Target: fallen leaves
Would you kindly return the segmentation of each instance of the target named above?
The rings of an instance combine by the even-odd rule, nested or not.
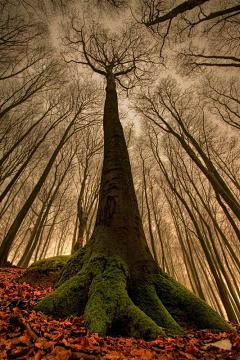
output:
[[[240,334],[236,336],[233,343],[233,348],[234,348],[240,352]]]
[[[16,278],[22,275],[25,270],[13,268],[0,269],[0,360],[12,359],[49,360],[137,360],[197,360],[201,359],[208,360],[224,359],[233,360],[240,359],[240,330],[235,334],[230,332],[214,334],[206,330],[202,331],[186,330],[186,335],[181,337],[177,336],[170,338],[159,336],[156,340],[149,342],[139,339],[107,336],[103,338],[97,334],[85,332],[83,316],[57,320],[40,312],[36,313],[32,308],[53,289],[36,286],[33,287],[26,283],[20,284],[16,282]]]

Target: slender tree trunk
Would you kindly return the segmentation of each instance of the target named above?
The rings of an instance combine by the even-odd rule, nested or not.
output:
[[[85,166],[80,192],[78,199],[77,206],[78,228],[78,232],[77,239],[73,247],[73,251],[72,253],[76,252],[79,248],[83,247],[84,237],[84,233],[85,233],[88,216],[88,214],[84,211],[83,204],[83,198],[86,184],[88,167],[88,161],[87,159]]]
[[[45,117],[54,106],[50,106],[38,120],[31,126],[29,128],[13,145],[2,157],[0,160],[0,168],[3,164],[9,157],[13,152],[19,145],[32,131]]]
[[[206,238],[203,237],[199,224],[190,208],[185,200],[180,193],[172,183],[165,168],[163,163],[159,157],[158,161],[160,168],[164,175],[171,189],[179,200],[184,206],[193,224],[197,234],[197,238],[198,238],[207,260],[210,268],[214,277],[223,304],[230,320],[235,321],[236,319],[235,313],[233,311],[231,304],[227,295],[227,289],[218,271],[215,260],[211,251],[211,247],[205,241]]]
[[[41,235],[43,232],[52,204],[53,203],[61,185],[66,175],[70,165],[71,161],[70,161],[63,174],[59,180],[51,196],[51,193],[53,189],[57,179],[56,180],[57,175],[57,171],[56,169],[54,181],[48,194],[48,203],[45,210],[44,214],[41,215],[39,224],[38,225],[37,230],[34,235],[33,238],[34,241],[32,241],[30,248],[26,249],[23,256],[21,260],[21,266],[23,267],[27,267],[31,259],[32,255],[35,250],[38,243],[40,244]]]
[[[74,246],[76,242],[77,238],[78,221],[78,215],[76,215],[74,226],[74,230],[72,239],[71,250],[71,254],[75,253],[74,252]]]
[[[168,273],[169,271],[168,265],[165,254],[164,243],[163,237],[161,231],[160,222],[161,221],[157,219],[157,217],[156,200],[154,199],[153,188],[152,182],[150,180],[150,188],[151,200],[153,211],[154,219],[158,237],[160,243],[161,249],[161,268]]]
[[[142,156],[143,155],[140,155],[142,160],[142,174],[144,187],[145,201],[147,209],[148,228],[149,233],[150,237],[151,247],[153,255],[154,258],[157,263],[158,261],[155,245],[153,233],[151,219],[151,213],[150,209],[148,196],[147,191],[146,177],[145,166],[145,162]]]
[[[45,258],[50,244],[51,238],[54,228],[54,222],[53,223],[48,232],[48,234],[46,238],[45,242],[42,248],[42,251],[41,251],[39,259],[43,259]],[[54,219],[54,220],[55,222],[55,220],[57,216],[57,214]]]
[[[195,264],[193,260],[193,252],[191,248],[190,250],[190,246],[187,232],[185,227],[186,240],[187,244],[188,250],[186,249],[182,236],[179,226],[179,224],[177,220],[171,205],[170,203],[171,212],[174,223],[179,239],[181,247],[186,259],[186,267],[189,266],[191,273],[192,278],[193,276],[194,285],[193,290],[195,287],[195,291],[198,296],[204,300],[206,300],[204,295]],[[178,209],[180,212],[180,208],[178,205]]]
[[[92,228],[93,228],[93,221],[97,211],[98,202],[97,199],[97,195],[94,201],[93,199],[93,201],[91,205],[92,212],[87,225],[86,234],[86,242],[88,242],[90,240]],[[94,207],[92,206],[94,205]],[[93,210],[92,208],[93,207]]]
[[[199,168],[200,168],[207,178],[212,185],[217,194],[227,203],[229,207],[240,221],[240,207],[239,203],[236,198],[214,166],[210,159],[208,158],[195,139],[187,132],[184,126],[182,128],[199,154],[203,160],[206,166],[203,165],[194,152],[184,139],[180,135],[176,136],[186,151]]]
[[[41,209],[36,220],[33,230],[26,246],[22,256],[17,265],[17,266],[22,267],[27,267],[29,261],[28,260],[27,264],[25,260],[28,254],[29,253],[34,241],[34,237],[35,238],[41,223],[42,217],[46,204],[46,202],[45,201],[42,205]]]

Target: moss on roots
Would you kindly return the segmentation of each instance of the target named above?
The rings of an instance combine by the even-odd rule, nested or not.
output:
[[[57,256],[39,260],[34,262],[30,265],[29,269],[37,269],[42,271],[51,270],[53,271],[62,269],[66,264],[70,257],[70,255],[64,255],[60,256]]]
[[[184,334],[179,325],[184,325],[188,327],[210,328],[222,331],[232,327],[203,301],[193,294],[183,286],[171,278],[160,269],[158,273],[144,278],[142,282],[131,281],[131,275],[127,264],[118,256],[109,256],[100,252],[91,252],[91,245],[90,244],[73,255],[62,272],[59,280],[60,286],[37,305],[35,309],[57,317],[77,316],[84,313],[85,325],[92,332],[97,332],[100,336],[113,335],[132,336],[138,338],[152,339],[160,335]]]
[[[164,306],[176,321],[182,326],[198,329],[208,328],[215,332],[224,331],[228,329],[235,331],[223,318],[204,301],[187,289],[181,284],[169,276],[159,268],[159,272],[153,281],[154,282],[158,297],[160,298]]]
[[[164,331],[149,317],[133,303],[127,292],[127,280],[129,276],[129,269],[123,260],[117,256],[107,256],[98,252],[93,254],[89,260],[76,275],[57,288],[54,293],[50,294],[37,305],[35,309],[57,317],[67,317],[70,315],[78,316],[84,312],[84,315],[86,328],[103,336],[110,334],[117,334],[139,338],[153,339],[159,334],[165,335]]]
[[[21,283],[26,282],[32,285],[53,286],[56,282],[60,271],[66,264],[70,257],[69,255],[57,256],[36,261],[33,263],[31,265],[27,270],[18,280]]]
[[[91,247],[92,243],[90,240],[84,247],[80,249],[72,255],[69,259],[67,263],[67,266],[63,268],[62,269],[59,274],[57,284],[56,282],[55,287],[57,287],[61,285],[65,282],[70,279],[74,276],[82,269],[83,265],[87,263],[91,255]]]
[[[145,313],[152,319],[153,319],[155,323],[162,327],[167,329],[167,334],[169,335],[173,334],[174,335],[178,334],[179,335],[184,334],[184,332],[179,325],[170,314],[162,303],[158,296],[154,285],[151,279],[150,280],[138,283],[135,284],[131,293],[131,297],[136,305]]]

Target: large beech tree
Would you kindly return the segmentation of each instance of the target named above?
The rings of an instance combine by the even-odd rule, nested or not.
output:
[[[88,33],[72,21],[72,28],[67,37],[70,48],[73,50],[71,59],[67,59],[87,66],[106,79],[106,95],[103,120],[104,138],[104,156],[98,209],[95,227],[91,239],[85,247],[76,251],[62,270],[56,285],[57,289],[38,304],[36,309],[57,317],[65,317],[84,313],[85,324],[88,329],[103,336],[107,334],[132,336],[136,337],[153,338],[160,334],[182,334],[181,325],[215,329],[223,331],[231,326],[203,301],[169,276],[159,268],[148,248],[140,216],[133,183],[128,153],[123,131],[119,118],[116,82],[126,88],[133,85],[134,81],[141,78],[151,50],[137,28],[125,31],[121,31],[121,35],[115,35],[107,32],[96,25]]]

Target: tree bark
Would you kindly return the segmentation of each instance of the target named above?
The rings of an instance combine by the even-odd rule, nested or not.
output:
[[[156,264],[152,257],[148,248],[141,221],[136,197],[133,183],[131,170],[127,147],[125,141],[122,127],[119,119],[117,97],[115,81],[113,73],[109,72],[107,79],[106,98],[104,112],[103,126],[104,130],[104,158],[100,190],[99,203],[95,228],[93,234],[95,239],[94,246],[94,251],[103,251],[110,255],[114,254],[121,256],[126,263],[132,268],[132,276],[137,278],[142,277],[142,273],[139,273],[139,266],[142,266],[146,271],[153,272],[156,270]]]

